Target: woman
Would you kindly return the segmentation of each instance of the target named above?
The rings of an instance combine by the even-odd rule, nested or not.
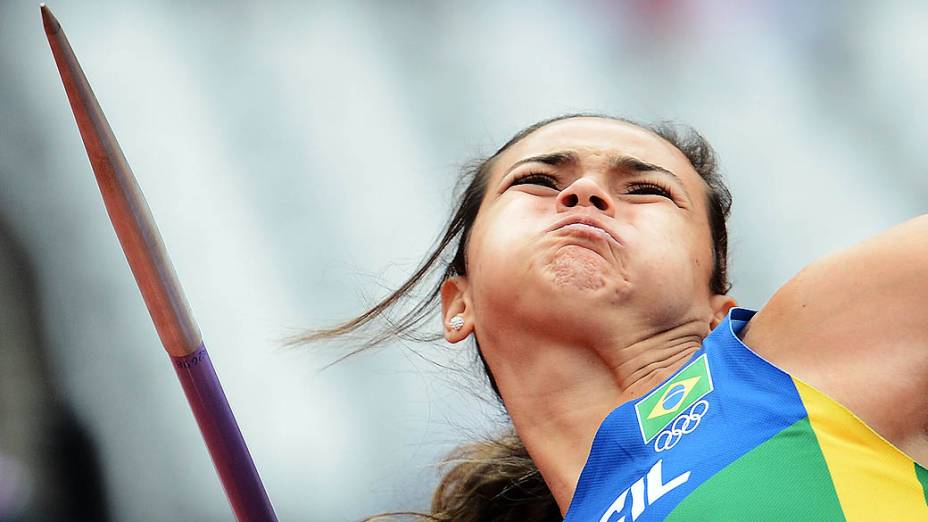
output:
[[[438,247],[406,285],[369,312],[336,329],[311,334],[308,339],[330,337],[358,329],[384,313],[420,284],[456,239],[457,251],[430,297],[371,342],[409,333],[425,321],[432,302],[440,297],[445,339],[455,344],[473,335],[491,380],[511,418],[517,436],[463,450],[463,463],[450,471],[435,494],[432,518],[440,520],[485,520],[550,519],[587,520],[784,518],[795,519],[928,519],[928,471],[928,435],[928,216],[914,219],[846,251],[814,263],[785,285],[758,314],[735,307],[726,278],[728,194],[717,173],[713,152],[697,133],[643,126],[604,116],[572,115],[541,122],[521,132],[472,171],[458,209]],[[532,468],[520,466],[519,454],[528,454],[548,489],[532,483]]]

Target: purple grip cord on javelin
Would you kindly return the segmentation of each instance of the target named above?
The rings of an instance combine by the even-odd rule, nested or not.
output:
[[[276,517],[232,412],[205,347],[202,343],[194,353],[183,357],[170,357],[205,441],[237,519],[245,521],[277,521]]]

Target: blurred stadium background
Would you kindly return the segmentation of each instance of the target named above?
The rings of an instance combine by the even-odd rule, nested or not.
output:
[[[454,182],[463,163],[492,151],[518,129],[538,119],[571,111],[601,111],[645,120],[674,119],[694,125],[716,146],[734,196],[732,239],[734,296],[755,309],[804,264],[925,211],[928,198],[924,137],[928,135],[928,36],[928,5],[922,2],[676,1],[498,3],[494,2],[98,1],[52,3],[150,203],[240,425],[281,520],[355,520],[384,510],[425,509],[438,476],[435,464],[453,446],[499,428],[505,420],[476,376],[444,366],[467,366],[473,354],[459,347],[393,345],[319,371],[343,350],[327,345],[284,351],[281,339],[307,328],[348,318],[410,274],[447,219]],[[194,422],[110,227],[42,29],[37,1],[1,0],[0,5],[0,520],[229,520],[232,516]]]

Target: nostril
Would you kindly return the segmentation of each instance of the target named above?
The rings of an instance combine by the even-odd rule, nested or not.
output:
[[[591,196],[591,203],[599,210],[603,211],[607,209],[608,205],[605,200],[599,197],[594,195],[595,196]]]
[[[578,196],[575,194],[569,194],[564,200],[564,205],[568,207],[572,207],[577,205],[578,203]]]

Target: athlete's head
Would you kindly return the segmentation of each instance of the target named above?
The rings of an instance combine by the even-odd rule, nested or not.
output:
[[[365,313],[335,328],[311,332],[299,340],[312,341],[353,333],[386,316],[385,326],[352,354],[395,337],[418,341],[436,339],[431,322],[436,302],[441,299],[446,338],[457,342],[473,331],[481,343],[499,329],[534,328],[584,341],[618,322],[612,318],[640,316],[636,322],[671,323],[680,319],[705,324],[705,334],[733,303],[728,297],[726,221],[732,199],[718,172],[714,153],[706,141],[692,129],[674,125],[648,126],[600,115],[568,115],[536,123],[519,132],[493,155],[470,166],[459,181],[463,190],[443,235],[417,271],[402,286]],[[433,520],[561,520],[561,512],[517,435],[511,431],[503,436],[459,448],[433,497]],[[392,312],[428,284],[427,297],[395,317]],[[459,313],[466,316],[465,327],[457,331],[447,327],[451,317]],[[441,264],[449,251],[455,253],[447,265]],[[500,393],[487,367],[493,390]],[[573,221],[592,224],[592,230]]]
[[[454,342],[476,332],[478,340],[503,327],[546,328],[577,340],[609,334],[601,328],[615,327],[616,310],[637,314],[640,322],[659,324],[681,320],[705,320],[707,333],[734,302],[728,297],[726,220],[731,198],[720,178],[712,149],[695,131],[668,126],[646,127],[619,119],[599,116],[574,115],[541,122],[525,129],[475,169],[455,217],[462,228],[457,250],[442,289],[444,319],[461,313],[467,322],[461,330],[446,329],[446,337]]]

